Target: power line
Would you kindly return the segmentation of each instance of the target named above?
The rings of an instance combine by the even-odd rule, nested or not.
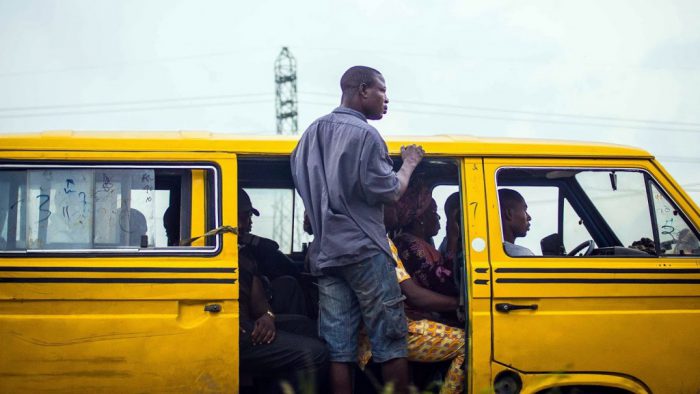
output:
[[[588,115],[584,115],[561,113],[556,113],[532,111],[514,110],[490,107],[470,106],[458,105],[446,103],[436,103],[405,100],[390,100],[394,103],[435,107],[444,107],[471,110],[521,114],[576,118],[598,120],[607,120],[624,122],[647,123],[670,124],[684,126],[700,127],[700,123],[694,122],[685,122],[627,118]],[[339,97],[335,94],[318,92],[299,92],[304,94],[334,97]]]
[[[255,47],[245,49],[213,52],[197,54],[157,58],[132,62],[118,62],[92,65],[68,67],[60,69],[38,70],[13,71],[0,73],[0,78],[28,75],[34,75],[80,71],[93,70],[108,68],[123,67],[129,67],[166,62],[178,61],[212,57],[227,56],[243,52],[248,52],[257,51],[270,48],[266,47]]]
[[[26,114],[0,115],[0,118],[21,118],[36,117],[57,116],[80,115],[103,113],[136,112],[152,111],[157,110],[180,109],[185,109],[207,107],[229,106],[255,104],[266,103],[270,103],[269,99],[263,100],[256,100],[232,102],[210,103],[163,106],[159,106],[144,108],[132,108],[110,109],[106,109],[87,111],[75,111],[53,112],[38,113]]]
[[[199,96],[175,98],[153,99],[122,101],[83,103],[66,104],[56,105],[33,106],[17,107],[0,107],[0,112],[17,111],[48,110],[53,109],[78,108],[91,107],[148,104],[172,102],[194,101],[207,100],[215,100],[231,98],[254,97],[269,96],[273,93],[246,93],[244,94],[212,95],[213,96]]]
[[[157,58],[130,62],[117,62],[101,64],[68,67],[56,69],[11,71],[0,73],[0,78],[17,76],[72,72],[120,67],[130,67],[167,62],[226,56],[237,54],[243,52],[251,52],[271,49],[271,47],[252,47],[243,49],[218,51],[205,53]],[[424,52],[373,50],[354,48],[336,48],[294,46],[298,49],[328,53],[329,52],[357,52],[383,56],[426,57],[431,59],[440,58],[458,59],[481,63],[488,62],[495,63],[518,64],[540,65],[544,62],[529,59],[507,58],[488,58],[462,55],[453,53],[433,52]],[[669,67],[603,64],[585,64],[586,67],[591,68],[642,69],[665,70],[697,70],[699,67],[687,66],[679,66]],[[565,62],[562,67],[569,66]]]
[[[559,68],[571,66],[590,68],[619,69],[662,70],[681,70],[688,71],[697,70],[699,67],[682,65],[666,67],[662,66],[622,64],[584,63],[579,62],[575,63],[560,62],[554,63],[547,61],[512,57],[508,58],[504,57],[499,58],[495,57],[473,56],[460,54],[453,51],[447,52],[443,51],[425,52],[408,51],[386,50],[374,50],[363,48],[318,47],[294,46],[298,49],[322,52],[340,52],[344,54],[352,52],[366,53],[379,56],[388,56],[394,58],[398,56],[411,57],[425,57],[429,58],[433,61],[437,59],[461,60],[473,63],[490,63],[521,64],[533,66],[551,66],[555,63]]]
[[[393,112],[408,113],[412,114],[445,116],[497,120],[505,120],[526,122],[543,123],[599,127],[618,128],[637,130],[653,130],[673,132],[696,133],[700,133],[700,129],[686,129],[668,128],[648,126],[636,126],[581,122],[544,119],[513,117],[504,117],[485,115],[474,115],[468,114],[433,111],[427,111],[400,109],[392,109]],[[326,106],[333,104],[307,101],[299,101],[309,105],[321,105]]]
[[[664,162],[685,163],[700,163],[700,158],[693,157],[675,156],[657,156],[657,159]]]
[[[246,93],[237,94],[198,96],[176,98],[156,99],[69,104],[19,107],[0,107],[0,112],[8,112],[79,108],[132,105],[165,103],[174,102],[228,99],[228,98],[261,97],[272,95],[269,93]],[[671,124],[693,126],[700,126],[700,123],[665,121],[646,119],[636,119],[583,115],[552,113],[529,111],[511,110],[499,108],[470,106],[466,106],[443,103],[436,103],[401,100],[392,101],[399,104],[420,105],[430,107],[444,107],[460,109],[531,115],[578,118],[583,119],[595,119],[625,122],[632,122],[662,124]],[[468,114],[396,109],[396,111],[420,114],[438,115],[503,120],[530,121],[563,124],[572,124],[602,127],[615,127],[635,129],[645,129],[684,132],[696,132],[700,130],[644,126],[616,125],[596,123],[578,122],[544,119],[501,117],[496,117],[488,115]],[[301,92],[306,94],[337,97],[334,94],[315,92]],[[20,115],[8,115],[0,117],[25,117],[34,116],[31,114],[24,114]],[[326,103],[306,102],[313,105],[326,105]],[[44,116],[44,114],[37,114],[37,116]],[[110,112],[104,110],[100,112]]]

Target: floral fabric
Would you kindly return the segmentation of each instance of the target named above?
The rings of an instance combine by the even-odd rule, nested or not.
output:
[[[428,320],[414,320],[408,319],[408,359],[412,361],[425,362],[436,362],[448,360],[452,360],[440,392],[442,394],[463,392],[465,349],[465,339],[463,330],[440,323]],[[361,330],[359,337],[358,352],[358,364],[363,369],[371,358],[372,354],[370,344],[365,332]]]
[[[399,257],[403,262],[406,270],[419,285],[442,294],[453,296],[457,296],[459,293],[455,284],[454,279],[453,265],[454,257],[448,256],[444,256],[432,245],[426,241],[409,233],[403,233],[395,238],[396,246],[399,252]]]
[[[396,264],[396,272],[398,283],[401,283],[412,278],[408,273],[403,265],[402,260],[399,258],[398,251],[394,243],[388,238],[389,245],[392,253],[392,256]]]

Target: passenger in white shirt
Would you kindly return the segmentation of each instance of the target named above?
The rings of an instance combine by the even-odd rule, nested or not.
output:
[[[504,240],[504,249],[507,254],[514,257],[523,256],[534,256],[534,254],[530,249],[515,244],[515,239],[519,237],[525,237],[530,227],[531,216],[527,212],[527,205],[521,194],[511,189],[503,188],[498,190],[501,212],[502,228]]]

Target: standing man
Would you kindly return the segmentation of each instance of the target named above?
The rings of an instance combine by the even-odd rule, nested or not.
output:
[[[385,80],[378,70],[363,66],[353,66],[344,73],[340,82],[342,92],[341,105],[331,113],[314,121],[303,134],[291,157],[291,166],[295,185],[304,203],[315,238],[309,250],[311,272],[319,277],[319,326],[321,335],[329,347],[331,366],[331,382],[334,393],[351,393],[351,367],[357,359],[358,332],[361,320],[367,329],[375,361],[381,363],[385,383],[392,382],[397,393],[406,393],[409,385],[406,340],[407,324],[402,305],[403,297],[394,272],[394,265],[383,222],[383,203],[396,203],[406,189],[411,175],[425,153],[420,146],[410,145],[401,149],[403,164],[399,171],[395,172],[384,141],[376,129],[367,123],[367,119],[380,120],[386,112],[388,102]]]

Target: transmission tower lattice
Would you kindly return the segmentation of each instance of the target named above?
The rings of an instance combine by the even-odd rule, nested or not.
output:
[[[276,96],[276,112],[277,134],[296,134],[298,130],[298,111],[296,61],[287,47],[283,47],[274,64],[275,72]],[[291,204],[288,197],[281,193],[276,196],[273,207],[273,238],[281,245],[282,249],[292,251],[295,242],[301,240],[302,226],[295,224],[303,222],[303,209],[295,209],[296,201],[293,190]],[[288,231],[294,226],[294,231]]]
[[[290,52],[287,47],[283,47],[275,62],[276,105],[277,134],[295,134],[298,130],[298,113],[296,61]]]

